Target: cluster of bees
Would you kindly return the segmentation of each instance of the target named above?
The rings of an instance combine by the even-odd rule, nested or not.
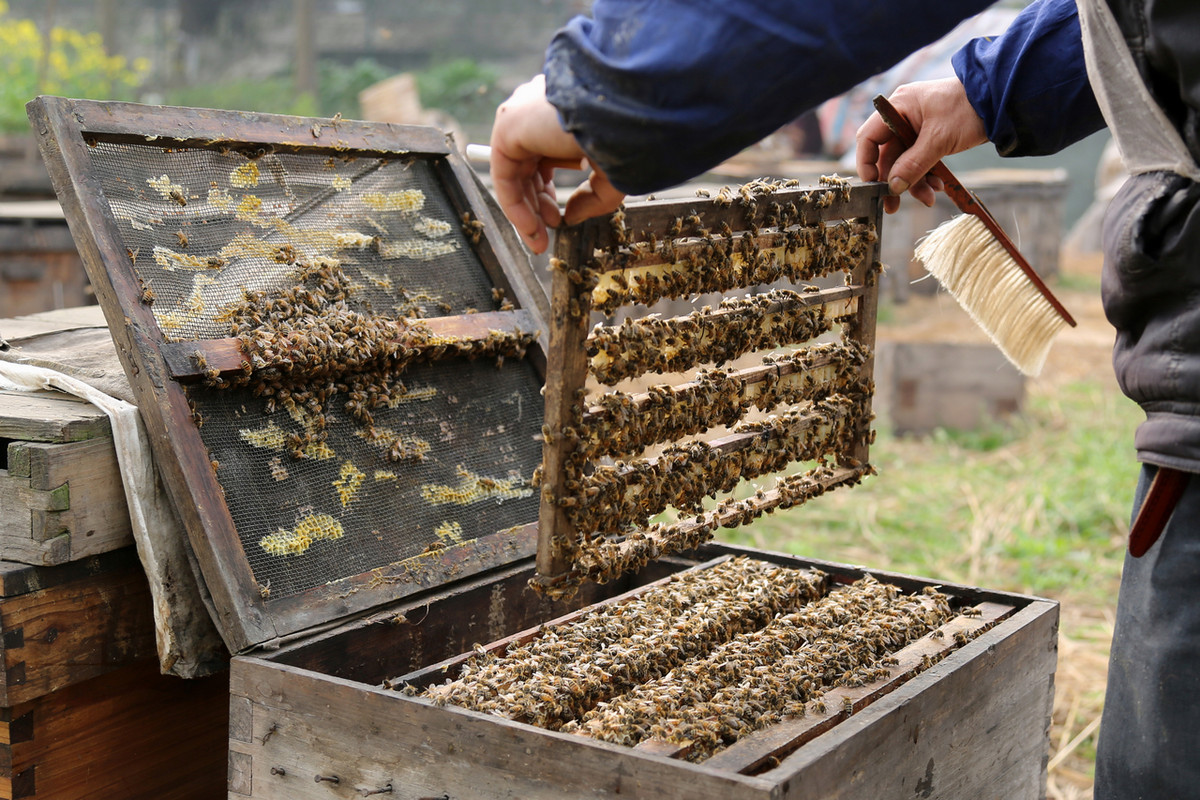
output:
[[[746,286],[767,285],[783,280],[799,283],[817,279],[861,261],[878,235],[873,226],[845,220],[760,233],[757,225],[737,235],[725,221],[716,236],[700,226],[698,217],[688,217],[695,238],[679,241],[669,238],[653,245],[635,244],[628,250],[605,256],[589,271],[579,274],[581,280],[590,284],[592,309],[608,315],[620,307],[635,303],[649,306],[661,300],[715,292],[725,292]],[[800,214],[790,202],[788,210],[779,209],[784,218]],[[681,226],[681,220],[677,220],[673,229]]]
[[[912,596],[868,576],[849,586],[832,586],[824,574],[740,558],[685,574],[623,602],[594,607],[572,622],[541,629],[533,639],[512,644],[503,652],[490,652],[480,647],[464,662],[457,678],[421,690],[405,686],[407,693],[547,728],[631,746],[650,739],[673,743],[690,759],[699,761],[747,734],[783,720],[826,711],[822,697],[830,688],[858,686],[889,676],[895,652],[954,617],[948,597],[932,589]]]
[[[437,336],[418,321],[371,313],[355,296],[360,290],[335,261],[296,262],[296,284],[269,291],[247,291],[241,301],[226,308],[217,321],[226,321],[245,355],[241,372],[229,376],[206,368],[206,385],[217,387],[251,385],[255,395],[263,397],[268,415],[281,407],[301,424],[302,431],[286,435],[286,450],[292,458],[303,458],[325,442],[330,405],[339,401],[345,414],[362,428],[364,440],[377,445],[394,461],[407,457],[423,458],[424,451],[390,429],[376,427],[373,411],[393,407],[408,396],[400,374],[411,363],[453,357],[521,357],[538,334],[521,331],[492,331],[485,337],[474,339]],[[204,370],[203,356],[196,355],[197,366]]]
[[[597,704],[664,675],[693,658],[700,658],[735,635],[761,629],[778,615],[795,611],[825,593],[827,577],[818,571],[791,569],[741,557],[701,570],[687,572],[620,603],[591,607],[581,618],[571,624],[549,628],[527,643],[510,647],[504,654],[492,654],[480,648],[463,665],[458,678],[426,688],[421,695],[438,703],[451,703],[555,730],[579,719]]]
[[[722,368],[701,369],[691,381],[681,385],[657,384],[638,396],[617,390],[602,394],[583,415],[583,454],[589,458],[637,453],[647,446],[704,432],[717,425],[731,425],[743,418],[751,407],[766,411],[777,406],[818,401],[836,392],[858,397],[870,391],[862,380],[861,369],[869,354],[854,341],[827,343],[764,359],[770,370],[752,378],[744,373]]]
[[[781,470],[792,462],[816,460],[826,453],[830,441],[843,441],[861,416],[857,401],[843,395],[832,395],[817,402],[789,410],[761,421],[741,423],[733,428],[733,435],[750,434],[723,448],[698,439],[668,445],[659,456],[610,465],[595,466],[592,474],[580,477],[580,494],[558,501],[577,530],[603,534],[621,533],[628,525],[646,526],[650,518],[671,506],[687,513],[702,513],[701,501],[710,494],[730,492],[741,481]]]
[[[803,717],[807,711],[826,712],[821,696],[831,688],[862,685],[889,675],[887,667],[897,661],[890,655],[953,617],[947,597],[933,590],[918,596],[901,595],[897,588],[867,577],[850,586],[840,587],[797,612],[779,616],[762,630],[739,634],[702,658],[691,660],[662,677],[597,706],[565,730],[624,745],[635,745],[651,737],[683,747],[688,760],[700,761],[747,734],[789,718]]]
[[[808,341],[831,330],[857,308],[853,303],[838,304],[844,313],[840,315],[821,305],[809,305],[799,293],[777,289],[758,295],[723,300],[716,311],[705,308],[685,316],[666,319],[653,315],[637,319],[627,318],[621,325],[596,325],[586,343],[591,373],[601,384],[609,385],[648,372],[667,373],[684,371],[706,363],[722,364],[752,351]]]
[[[548,509],[555,509],[547,541],[566,568],[560,575],[541,575],[532,585],[552,596],[568,595],[585,579],[607,580],[657,557],[701,544],[721,525],[737,525],[782,505],[793,505],[835,486],[853,483],[871,470],[851,457],[869,434],[871,384],[867,370],[872,353],[855,339],[860,303],[856,289],[822,289],[807,282],[840,270],[849,274],[864,264],[878,235],[870,221],[832,218],[834,203],[850,199],[850,184],[835,177],[815,191],[783,192],[787,184],[762,180],[721,193],[686,217],[658,221],[658,234],[638,229],[656,213],[620,210],[609,219],[610,229],[580,262],[555,261],[556,280],[570,289],[560,322],[578,329],[587,358],[585,374],[564,379],[560,395],[576,402],[549,415],[542,434],[556,474],[534,475],[543,492],[543,526]],[[704,292],[749,288],[782,279],[804,285],[733,298],[669,320],[652,314],[582,332],[579,325],[593,309],[609,313],[624,305]],[[744,501],[728,499],[706,515],[701,501],[731,491],[743,480],[778,471],[800,460],[817,463],[806,476],[778,485],[767,501],[762,490]],[[679,373],[701,369],[684,384],[658,384],[639,395],[603,390],[585,406],[587,376],[608,387],[647,373]],[[747,354],[802,344],[794,353],[764,357],[759,365],[733,370],[722,366]],[[671,507],[694,517],[677,524],[647,528],[652,517]],[[711,443],[693,437],[719,425],[734,426],[730,435]],[[830,481],[824,472],[830,459],[857,472]],[[813,341],[841,326],[841,341],[817,345]],[[751,408],[771,414],[764,422],[742,423]],[[869,286],[879,268],[878,263],[860,270]],[[716,222],[717,231],[702,228],[703,214]],[[657,457],[641,453],[648,447],[665,444]]]
[[[840,473],[827,466],[819,466],[802,473],[778,477],[770,490],[759,489],[751,497],[740,500],[727,496],[714,509],[690,519],[668,524],[658,523],[628,531],[623,537],[587,537],[577,545],[570,573],[561,583],[542,588],[551,597],[563,596],[585,580],[604,584],[626,573],[635,572],[662,555],[696,548],[710,540],[719,527],[733,528],[748,524],[764,514],[800,505],[836,487],[856,484],[873,469],[864,465],[858,469]]]

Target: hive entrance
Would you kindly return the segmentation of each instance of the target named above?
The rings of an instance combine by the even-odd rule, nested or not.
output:
[[[537,500],[531,481],[539,456],[542,314],[531,276],[498,241],[496,221],[468,169],[438,130],[187,110],[44,99],[72,180],[81,190],[81,216],[100,254],[88,265],[109,319],[125,319],[116,334],[136,390],[169,482],[220,614],[228,618],[227,642],[236,650],[529,553],[532,538],[518,528],[535,518]]]
[[[716,197],[640,204],[560,234],[556,246],[540,508],[537,587],[553,596],[568,594],[583,580],[607,580],[661,555],[692,548],[709,539],[718,527],[744,524],[773,509],[795,505],[832,488],[856,483],[868,471],[880,189],[829,178],[816,190],[762,180]],[[684,314],[645,314],[645,309],[662,300],[701,298],[715,302]],[[741,483],[792,468],[771,485],[734,494]],[[620,323],[589,325],[593,311],[626,315]],[[652,518],[671,507],[681,514],[679,523],[651,524]],[[727,435],[705,440],[698,435],[715,426],[729,426]],[[648,373],[673,373],[677,379],[656,385]],[[606,388],[640,378],[641,389]],[[714,507],[701,505],[707,496],[724,498]],[[589,394],[589,380],[602,388]]]

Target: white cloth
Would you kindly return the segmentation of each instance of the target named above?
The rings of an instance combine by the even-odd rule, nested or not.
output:
[[[149,448],[147,436],[137,407],[109,395],[78,379],[49,368],[0,360],[0,387],[27,391],[58,390],[86,400],[99,408],[109,417],[118,461],[139,557],[147,573],[152,596],[160,669],[165,673],[194,678],[215,671],[221,659],[213,656],[222,649],[219,636],[205,609],[185,548],[185,534],[159,479]]]

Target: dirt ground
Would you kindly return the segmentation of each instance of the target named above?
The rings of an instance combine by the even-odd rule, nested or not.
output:
[[[1075,602],[1063,602],[1053,716],[1047,797],[1056,800],[1078,800],[1092,797],[1092,768],[1095,738],[1101,710],[1113,624],[1112,607],[1091,607]],[[1114,332],[1102,313],[1098,289],[1100,258],[1067,255],[1060,267],[1068,285],[1088,288],[1055,288],[1055,293],[1078,321],[1078,327],[1065,329],[1057,338],[1041,375],[1026,384],[1029,395],[1053,394],[1058,387],[1084,379],[1115,388],[1110,358]],[[906,303],[893,305],[878,329],[879,339],[986,342],[986,337],[946,293],[929,296],[912,293]]]

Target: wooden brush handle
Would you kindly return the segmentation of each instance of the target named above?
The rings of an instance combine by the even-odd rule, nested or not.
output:
[[[1038,274],[1022,255],[977,196],[965,188],[940,159],[928,172],[941,180],[946,194],[962,212],[977,217],[1012,258],[1060,316],[1072,327],[1076,326],[1076,321],[1050,290]],[[873,103],[881,118],[906,148],[911,148],[917,142],[917,133],[909,122],[881,93],[874,98]]]

